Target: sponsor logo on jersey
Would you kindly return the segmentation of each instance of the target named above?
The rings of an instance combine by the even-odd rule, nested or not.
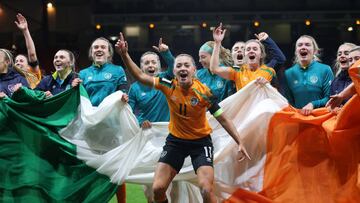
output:
[[[167,152],[168,151],[162,151],[161,155],[159,156],[162,158],[166,156]]]

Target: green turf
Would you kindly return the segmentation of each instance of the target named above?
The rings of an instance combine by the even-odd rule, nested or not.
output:
[[[142,185],[132,184],[127,183],[126,186],[126,197],[127,203],[147,203],[147,201],[144,194],[143,190],[143,186]]]
[[[147,201],[144,195],[143,188],[141,185],[126,183],[126,203],[147,203]],[[108,202],[111,203],[117,203],[116,195]]]

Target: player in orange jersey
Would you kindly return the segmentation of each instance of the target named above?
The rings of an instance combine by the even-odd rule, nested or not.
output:
[[[221,43],[224,38],[226,30],[222,28],[222,23],[217,28],[213,30],[213,37],[215,42],[213,51],[210,62],[210,71],[216,74],[225,79],[231,80],[235,81],[236,89],[238,91],[249,83],[254,80],[260,84],[264,84],[271,81],[276,75],[275,70],[272,68],[264,64],[265,59],[266,55],[264,46],[260,42],[259,40],[248,40],[245,44],[245,62],[242,66],[237,68],[231,67],[226,67],[226,68],[218,66],[219,60],[219,54]],[[260,35],[258,38],[261,39]]]
[[[165,193],[169,185],[173,179],[180,170],[187,156],[191,157],[193,167],[198,177],[198,181],[204,202],[217,202],[213,190],[214,175],[213,162],[213,147],[210,135],[212,131],[206,118],[206,112],[208,109],[235,141],[238,144],[239,160],[250,158],[244,147],[233,123],[224,115],[222,110],[214,100],[213,96],[209,88],[194,78],[196,68],[193,58],[189,55],[185,54],[181,54],[176,57],[173,71],[175,78],[171,80],[164,78],[146,75],[132,60],[128,53],[128,46],[121,32],[119,39],[115,46],[117,53],[121,56],[124,63],[136,80],[146,85],[154,87],[163,92],[166,97],[169,106],[170,112],[169,134],[157,165],[153,184],[154,202],[167,202]]]

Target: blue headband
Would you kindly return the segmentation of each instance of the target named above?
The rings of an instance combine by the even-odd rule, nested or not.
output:
[[[210,54],[212,54],[213,50],[213,48],[211,47],[206,43],[204,44],[200,47],[199,52],[206,52]]]

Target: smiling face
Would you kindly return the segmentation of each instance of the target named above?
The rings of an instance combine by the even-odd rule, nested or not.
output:
[[[25,71],[28,70],[28,65],[29,67],[28,60],[24,55],[17,55],[15,59],[15,66],[20,69]]]
[[[57,72],[58,71],[62,71],[68,68],[71,68],[71,62],[70,55],[67,51],[61,50],[59,50],[55,55],[54,57],[53,64]]]
[[[0,73],[7,73],[8,71],[8,67],[10,63],[6,56],[6,54],[2,51],[0,51]]]
[[[150,53],[145,55],[144,54],[141,58],[140,63],[141,68],[144,73],[148,75],[153,76],[157,75],[160,70],[160,62],[159,57],[155,54]]]
[[[210,65],[211,54],[207,53],[209,52],[199,51],[199,62],[201,63],[202,67],[206,68],[208,69]]]
[[[296,43],[296,49],[295,54],[296,52],[297,62],[299,63],[303,66],[307,66],[314,58],[315,53],[316,55],[317,49],[312,39],[303,36],[298,39]]]
[[[259,66],[262,58],[262,54],[260,44],[254,41],[249,41],[251,42],[246,43],[245,48],[245,59],[247,64],[249,64],[249,66]]]
[[[190,87],[192,84],[192,80],[195,74],[196,69],[195,67],[194,60],[190,56],[183,54],[176,57],[175,60],[173,72],[181,87],[186,88]]]
[[[350,52],[349,55],[348,59],[349,61],[349,67],[351,67],[356,61],[360,60],[360,47],[355,50]]]
[[[349,57],[349,53],[352,48],[352,46],[348,44],[342,44],[338,49],[337,53],[337,57],[336,61],[339,66],[341,69],[345,69],[349,68],[349,63],[348,59]]]
[[[94,63],[97,64],[102,65],[110,61],[111,56],[110,51],[110,47],[108,46],[111,46],[108,42],[102,39],[98,39],[94,41],[91,46],[91,57]]]
[[[240,66],[244,64],[245,62],[244,58],[245,44],[244,42],[238,42],[233,45],[235,46],[233,46],[231,51],[232,57],[233,60],[235,65]]]

